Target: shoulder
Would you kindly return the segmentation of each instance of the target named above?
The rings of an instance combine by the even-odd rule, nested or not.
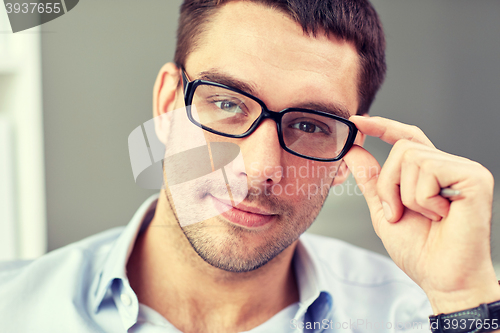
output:
[[[0,262],[0,287],[17,275],[27,271],[40,271],[49,270],[53,273],[58,271],[67,270],[71,267],[75,267],[85,262],[91,262],[96,259],[96,255],[102,254],[108,250],[112,243],[119,235],[123,228],[123,226],[105,231],[82,240],[68,245],[48,253],[34,260],[24,260]]]
[[[394,263],[389,257],[355,246],[344,241],[328,237],[306,233],[301,236],[300,240],[311,257],[320,268],[322,273],[345,283],[368,284],[370,285],[384,283],[399,280],[406,282],[411,281]]]
[[[376,322],[394,325],[416,322],[424,326],[432,310],[424,291],[399,268],[390,258],[336,239],[310,234],[303,234],[300,239],[300,244],[308,255],[316,270],[321,288],[331,294],[340,316],[348,320],[362,318]]]
[[[124,228],[120,227],[103,232],[51,252],[35,260],[27,261],[0,262],[0,294],[2,298],[0,305],[0,319],[5,323],[24,327],[29,331],[31,323],[48,323],[54,320],[58,320],[58,314],[64,313],[68,321],[73,315],[77,323],[82,317],[77,313],[86,312],[86,296],[96,274],[106,258],[113,244]]]

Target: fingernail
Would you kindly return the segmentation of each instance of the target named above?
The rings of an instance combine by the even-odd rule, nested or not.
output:
[[[389,222],[392,219],[393,215],[392,211],[389,205],[384,201],[383,203],[382,201],[382,205],[384,212],[385,217]]]
[[[352,120],[359,119],[360,119],[367,118],[359,115],[352,115],[348,118]]]

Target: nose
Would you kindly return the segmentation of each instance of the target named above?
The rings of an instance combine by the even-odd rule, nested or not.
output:
[[[252,134],[238,142],[243,156],[243,165],[233,165],[234,171],[241,176],[246,176],[250,187],[270,187],[280,182],[283,176],[283,169],[281,162],[283,151],[280,145],[277,129],[276,122],[270,119],[265,119]]]

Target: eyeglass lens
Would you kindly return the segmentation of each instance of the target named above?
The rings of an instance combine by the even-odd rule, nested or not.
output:
[[[240,135],[248,131],[262,113],[262,106],[253,99],[231,90],[216,86],[202,84],[197,87],[193,95],[192,104],[192,115],[195,120],[204,126],[221,133],[232,135]],[[349,135],[349,126],[333,118],[312,113],[292,111],[285,114],[282,119],[281,126],[284,144],[290,149],[302,155],[316,158],[329,159],[335,158],[342,152]]]

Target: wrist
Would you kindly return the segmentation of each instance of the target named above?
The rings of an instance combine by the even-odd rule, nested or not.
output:
[[[500,300],[500,287],[497,281],[494,285],[484,286],[484,288],[477,289],[471,290],[473,289],[462,290],[447,292],[437,292],[427,293],[428,298],[433,310],[434,314],[451,313],[477,307],[481,304],[495,302]]]

